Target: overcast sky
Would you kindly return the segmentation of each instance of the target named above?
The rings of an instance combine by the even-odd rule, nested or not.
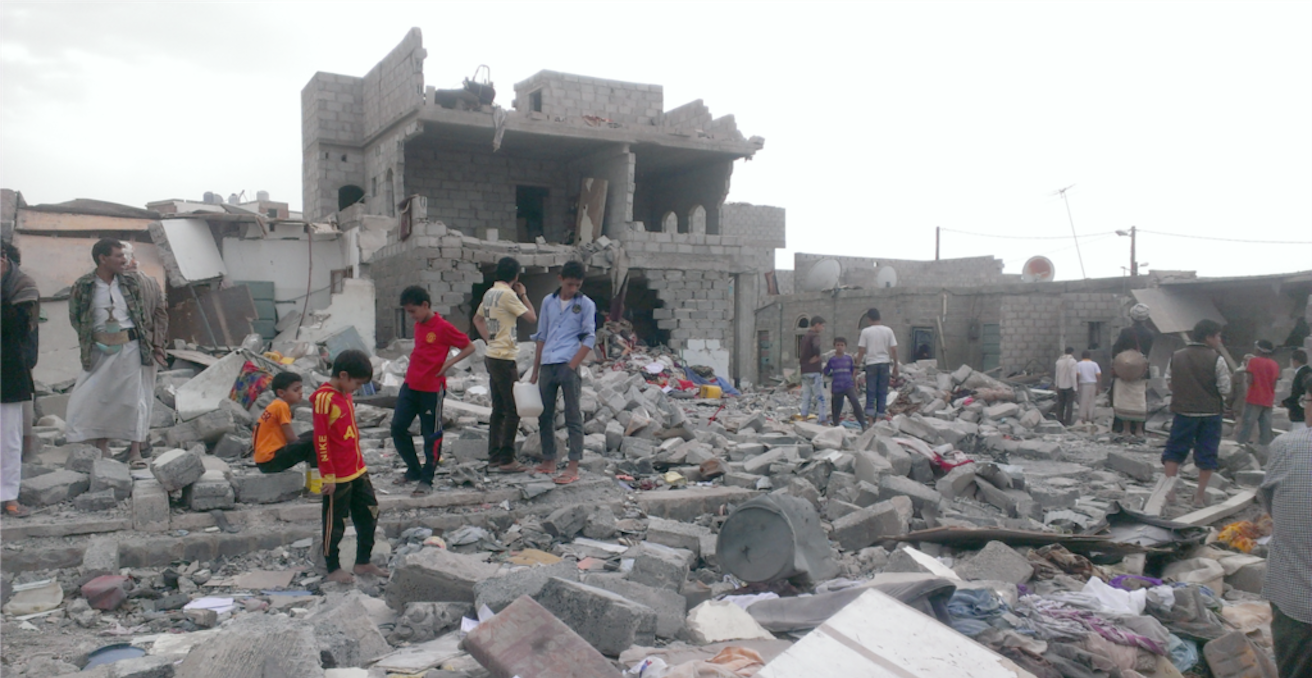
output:
[[[362,76],[416,25],[425,33],[427,85],[453,87],[484,63],[490,66],[502,106],[510,106],[514,83],[545,69],[663,85],[667,110],[701,97],[716,116],[733,113],[743,134],[765,136],[765,150],[736,166],[730,200],[787,207],[789,250],[779,254],[780,268],[792,268],[792,251],[920,259],[934,257],[934,226],[943,227],[943,258],[995,254],[1015,274],[1030,255],[1049,255],[1061,280],[1082,277],[1066,208],[1053,191],[1069,185],[1070,209],[1088,277],[1120,276],[1129,262],[1129,241],[1112,231],[1139,226],[1139,260],[1152,269],[1190,269],[1213,277],[1312,269],[1312,2],[812,2],[383,3],[29,3],[6,0],[0,12],[0,185],[20,190],[31,204],[87,197],[141,206],[150,200],[263,190],[300,208],[300,90],[316,70]],[[1249,242],[1184,239],[1163,234],[1182,234]],[[1064,239],[1005,239],[970,234]]]

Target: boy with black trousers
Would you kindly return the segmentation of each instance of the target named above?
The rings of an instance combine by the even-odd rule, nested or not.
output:
[[[276,397],[264,410],[254,429],[254,460],[260,473],[278,473],[289,469],[299,463],[306,462],[313,468],[316,464],[313,440],[313,429],[298,437],[291,426],[292,418],[291,408],[303,400],[303,381],[300,375],[293,372],[281,372],[274,377],[270,386]]]
[[[349,513],[357,533],[357,549],[353,574],[387,577],[389,572],[370,563],[379,508],[359,443],[359,433],[351,394],[372,379],[373,370],[367,354],[358,350],[345,350],[334,359],[331,378],[312,394],[315,451],[322,479],[322,524],[325,561],[329,580],[340,583],[353,583],[354,577],[340,567],[339,546],[345,530],[345,518]]]
[[[398,485],[419,481],[411,496],[422,496],[431,492],[436,466],[439,461],[443,436],[442,415],[447,370],[473,353],[475,349],[468,337],[431,309],[431,298],[424,288],[412,285],[403,290],[400,299],[403,309],[414,323],[414,347],[411,354],[405,380],[398,395],[390,430],[394,445],[407,467],[405,474],[393,482]],[[415,417],[419,417],[425,456],[421,466],[409,428]],[[457,355],[449,358],[451,347],[461,349]]]

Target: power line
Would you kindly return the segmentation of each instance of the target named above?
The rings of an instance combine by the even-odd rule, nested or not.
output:
[[[943,228],[941,231],[989,238],[1021,240],[1070,240],[1073,236],[1019,236],[990,234],[962,231],[954,229]],[[1093,233],[1076,235],[1073,237],[1085,238],[1115,234],[1113,230],[1105,232]]]
[[[1164,236],[1203,240],[1227,242],[1280,245],[1312,245],[1312,241],[1281,241],[1226,238],[1184,234],[1162,232],[1153,230],[1148,230],[1140,228],[1138,232]]]

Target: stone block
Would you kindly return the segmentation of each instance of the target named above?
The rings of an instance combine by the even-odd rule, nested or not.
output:
[[[776,448],[750,458],[743,462],[743,472],[748,474],[761,475],[767,473],[770,466],[775,463],[786,460],[784,452],[781,448]]]
[[[162,429],[171,427],[176,424],[176,412],[169,405],[157,399],[152,403],[150,429]]]
[[[94,461],[101,459],[104,455],[99,448],[89,444],[72,444],[67,447],[67,457],[64,465],[65,469],[80,473],[91,474]]]
[[[585,574],[582,583],[604,589],[620,595],[629,600],[646,606],[656,612],[656,637],[670,639],[682,637],[685,627],[685,620],[687,609],[687,599],[677,591],[655,588],[625,579],[619,574]]]
[[[576,581],[580,580],[577,566],[571,561],[562,560],[556,563],[528,568],[518,569],[508,573],[483,579],[474,585],[474,608],[485,606],[497,613],[522,596],[536,597],[545,583],[554,577]]]
[[[251,440],[249,436],[240,436],[229,432],[220,437],[213,448],[213,454],[216,458],[233,460],[243,458],[251,449]]]
[[[1043,460],[1044,459],[1055,459],[1061,450],[1061,446],[1057,443],[1038,440],[1026,440],[1018,443],[1016,447],[1016,454],[1021,457],[1026,458]]]
[[[96,512],[112,510],[118,507],[119,500],[112,489],[107,489],[96,492],[89,492],[79,495],[73,500],[74,506],[77,510],[87,512]]]
[[[1203,655],[1211,671],[1211,675],[1217,678],[1277,678],[1277,671],[1274,663],[1266,652],[1260,649],[1240,630],[1235,630],[1206,643],[1203,648]]]
[[[885,501],[845,515],[833,522],[833,529],[830,536],[832,540],[837,541],[844,551],[854,552],[871,545],[883,538],[897,536],[908,532],[908,520],[891,501]]]
[[[877,452],[869,451],[859,451],[854,453],[854,474],[858,480],[877,486],[880,478],[894,473],[892,464],[884,457]]]
[[[93,461],[89,484],[89,492],[98,492],[110,489],[117,499],[125,499],[132,494],[133,480],[130,469],[127,464],[111,459],[98,459]]]
[[[150,463],[150,469],[158,482],[166,492],[178,491],[200,479],[205,472],[201,454],[195,450],[184,450],[175,448],[153,458]]]
[[[706,536],[713,536],[709,528],[694,524],[668,520],[660,518],[650,518],[646,536],[648,542],[690,551],[696,556],[701,557],[700,543]]]
[[[876,437],[874,441],[874,449],[891,464],[893,475],[906,476],[911,472],[912,462],[912,457],[901,445],[886,437]]]
[[[237,413],[242,412],[239,407],[230,408],[223,406],[223,403],[231,403],[236,406],[232,401],[223,400],[219,409],[207,413],[189,422],[195,429],[197,440],[203,441],[208,445],[216,445],[225,434],[239,432],[239,424],[237,420]]]
[[[1150,482],[1154,480],[1158,465],[1156,460],[1145,456],[1127,452],[1113,451],[1108,452],[1105,464],[1107,468],[1121,472],[1141,482]]]
[[[863,510],[861,506],[834,498],[830,498],[826,503],[824,517],[828,520],[832,522],[852,513]]]
[[[555,510],[541,521],[542,527],[552,536],[566,541],[570,540],[582,530],[593,507],[586,504],[574,504]]]
[[[132,507],[133,529],[138,531],[153,532],[162,532],[170,529],[170,520],[169,497],[161,484],[153,480],[142,480],[134,483],[132,498]]]
[[[527,595],[516,600],[491,619],[482,623],[465,637],[464,644],[465,650],[494,676],[537,676],[543,678],[616,678],[619,673],[607,659],[569,626]]]
[[[31,478],[23,479],[20,484],[19,502],[29,507],[36,508],[54,505],[74,498],[88,490],[90,485],[89,475],[68,470],[60,470]]]
[[[1260,595],[1267,570],[1267,561],[1263,561],[1242,566],[1232,574],[1225,577],[1225,583],[1237,590]]]
[[[633,569],[627,574],[627,579],[653,587],[679,590],[688,575],[692,553],[687,551],[649,542],[644,542],[626,552],[626,556],[634,559]]]
[[[235,493],[231,483],[220,471],[205,471],[197,481],[183,488],[182,500],[192,511],[208,511],[216,509],[229,509],[235,507]]]
[[[257,473],[232,476],[231,481],[234,488],[236,502],[250,504],[263,504],[289,501],[300,496],[305,486],[305,477],[303,473],[290,470],[271,474]]]
[[[91,540],[84,551],[82,567],[84,573],[97,572],[117,573],[119,569],[119,545],[117,540],[105,538],[96,538]]]
[[[1024,584],[1033,574],[1033,569],[1026,557],[999,541],[990,541],[984,548],[963,562],[957,564],[953,569],[962,578],[968,580],[990,580],[1003,581],[1014,584]]]
[[[554,577],[545,584],[535,599],[546,609],[580,635],[603,655],[616,656],[633,645],[651,646],[655,643],[657,615],[651,608],[604,589]]]
[[[639,507],[648,515],[675,520],[692,521],[702,514],[717,513],[724,509],[726,514],[732,505],[740,504],[754,497],[757,493],[744,488],[732,487],[697,487],[669,491],[640,493],[638,497]]]
[[[387,637],[388,642],[398,646],[404,643],[414,644],[426,642],[444,635],[448,630],[460,627],[462,617],[472,610],[469,603],[450,603],[420,602],[408,604],[402,614],[396,619],[393,629]]]
[[[583,527],[582,533],[586,538],[603,540],[612,538],[618,533],[618,521],[612,509],[607,505],[602,505],[590,512]]]
[[[724,475],[724,485],[728,487],[735,487],[753,490],[757,487],[757,482],[764,476],[737,472],[729,472]]]
[[[418,552],[403,555],[392,572],[386,590],[385,600],[392,609],[400,611],[410,602],[473,602],[475,598],[474,586],[479,582],[495,575],[498,568],[473,557],[437,548],[424,548]]]
[[[1002,402],[984,408],[983,415],[991,419],[999,419],[1018,416],[1021,408],[1019,404],[1012,402]]]
[[[93,608],[104,611],[115,610],[126,600],[131,582],[130,577],[114,574],[95,577],[81,587],[81,594]]]
[[[224,626],[222,632],[212,635],[192,648],[177,668],[178,675],[194,678],[229,678],[236,676],[323,676],[319,646],[311,625],[290,620],[281,615],[248,614],[240,616]]]
[[[341,600],[325,603],[328,607],[317,612],[310,620],[314,628],[324,665],[334,667],[352,667],[365,666],[373,660],[390,652],[391,647],[370,618],[369,610],[361,600],[362,594],[353,592]]]
[[[898,476],[886,476],[880,479],[880,498],[885,500],[897,496],[906,496],[910,498],[916,511],[922,511],[925,507],[936,506],[942,501],[942,495],[937,491],[913,480]]]
[[[975,464],[966,464],[952,469],[941,478],[936,481],[936,489],[942,495],[944,499],[951,500],[963,495],[973,484],[976,474]]]
[[[174,678],[176,657],[164,656],[142,656],[119,660],[110,665],[110,678]]]

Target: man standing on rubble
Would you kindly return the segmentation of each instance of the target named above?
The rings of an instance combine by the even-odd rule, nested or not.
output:
[[[1275,386],[1280,374],[1280,369],[1277,363],[1270,357],[1275,350],[1272,342],[1265,340],[1258,340],[1255,345],[1257,353],[1247,363],[1247,369],[1250,379],[1241,426],[1236,437],[1237,443],[1246,444],[1250,440],[1254,424],[1257,425],[1259,433],[1258,444],[1263,447],[1269,446],[1273,438],[1271,419],[1274,398]]]
[[[30,403],[34,394],[34,384],[31,372],[36,362],[35,346],[39,313],[39,292],[33,279],[19,269],[20,254],[12,243],[4,243],[0,261],[0,278],[3,292],[0,319],[0,452],[0,500],[4,516],[19,518],[28,516],[30,511],[18,503],[21,480],[24,430],[27,419],[24,413],[24,403]]]
[[[1162,457],[1166,477],[1175,477],[1192,448],[1195,464],[1199,471],[1198,484],[1193,503],[1198,508],[1206,505],[1206,488],[1213,472],[1218,466],[1217,455],[1221,438],[1224,398],[1231,388],[1229,367],[1220,352],[1222,326],[1213,320],[1205,319],[1198,322],[1191,333],[1191,342],[1173,354],[1165,376],[1172,393],[1171,410],[1174,415],[1171,431]]]
[[[1312,388],[1312,367],[1308,366],[1307,352],[1302,349],[1297,349],[1292,352],[1291,359],[1291,367],[1294,371],[1290,394],[1282,403],[1288,409],[1291,431],[1308,428],[1306,424],[1306,400]]]
[[[1272,619],[1270,624],[1279,674],[1282,678],[1312,676],[1312,584],[1312,430],[1304,428],[1280,436],[1272,443],[1263,481],[1258,492],[1260,503],[1272,517],[1274,529],[1269,549],[1262,594],[1271,603]]]
[[[825,407],[821,337],[826,322],[824,318],[817,315],[810,319],[808,331],[803,337],[799,351],[801,389],[800,419],[810,419],[810,407],[814,400],[817,408],[816,414],[822,426],[828,422]]]
[[[892,329],[882,324],[880,311],[876,308],[870,308],[865,315],[870,324],[861,331],[858,342],[857,363],[864,366],[866,377],[866,392],[865,413],[872,423],[885,417],[887,396],[890,382],[899,376],[899,371],[896,336]]]
[[[153,322],[157,309],[147,307],[147,296],[139,277],[128,271],[128,260],[122,242],[107,238],[98,241],[91,250],[96,269],[78,279],[72,286],[69,307],[70,321],[79,338],[82,371],[75,385],[68,404],[67,441],[72,442],[92,442],[107,455],[109,439],[130,441],[128,463],[134,468],[145,468],[140,449],[149,429],[151,407],[154,397],[156,365],[165,363],[164,348],[154,344]],[[152,301],[156,306],[163,305],[162,295]]]
[[[1151,312],[1147,305],[1140,303],[1131,308],[1129,314],[1133,324],[1121,331],[1112,349],[1113,363],[1113,381],[1111,391],[1111,399],[1114,413],[1112,428],[1113,432],[1142,437],[1147,416],[1147,382],[1148,358],[1151,353],[1154,338],[1152,330],[1146,326]]]
[[[543,299],[538,314],[538,330],[531,338],[537,343],[531,382],[539,385],[543,409],[538,421],[543,460],[536,470],[543,473],[554,473],[556,469],[555,413],[558,394],[563,391],[565,404],[565,419],[568,430],[568,462],[566,471],[555,478],[556,484],[569,484],[578,480],[584,440],[583,421],[580,405],[581,395],[580,364],[596,344],[596,303],[580,292],[587,271],[580,261],[565,262],[559,275],[560,288]]]
[[[1077,366],[1078,362],[1074,356],[1074,347],[1067,347],[1062,357],[1057,360],[1054,372],[1054,388],[1057,392],[1056,418],[1064,426],[1070,426],[1073,422],[1074,408],[1078,375]]]
[[[520,265],[514,257],[503,257],[496,265],[494,286],[486,291],[474,317],[473,323],[487,344],[485,364],[488,372],[492,404],[488,441],[489,471],[505,473],[523,472],[528,469],[516,461],[514,445],[520,419],[514,399],[514,385],[519,376],[516,360],[518,354],[517,321],[521,316],[529,322],[537,322],[537,317],[526,294],[525,286],[519,281]]]

